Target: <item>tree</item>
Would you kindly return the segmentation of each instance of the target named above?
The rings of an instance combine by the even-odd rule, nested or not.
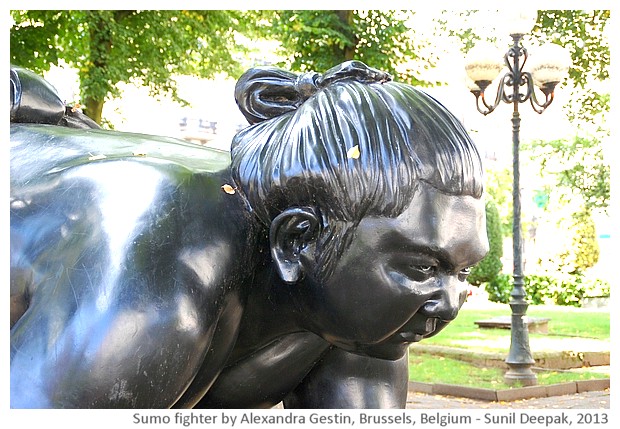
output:
[[[575,230],[571,249],[574,249],[574,269],[573,273],[582,274],[590,268],[594,267],[598,261],[600,256],[600,249],[597,238],[596,227],[591,214],[588,210],[583,210],[573,215],[573,226]]]
[[[541,273],[555,275],[559,273],[582,276],[599,261],[600,249],[597,239],[596,228],[590,212],[582,207],[573,207],[574,212],[570,213],[571,207],[554,203],[555,209],[538,228],[537,239],[544,241],[545,246],[537,247],[536,257],[537,271]],[[558,234],[558,229],[563,234]],[[559,205],[563,209],[558,209]]]
[[[502,167],[494,168],[488,165],[485,170],[485,191],[492,200],[498,213],[501,231],[504,238],[512,235],[512,218],[513,214],[512,205],[512,182],[513,178],[511,169],[507,167]]]
[[[501,259],[503,255],[503,238],[501,221],[497,206],[490,198],[485,204],[486,220],[486,229],[489,242],[489,251],[485,257],[476,266],[472,268],[470,275],[468,277],[468,282],[474,286],[478,286],[484,283],[492,282],[501,272],[503,265]]]
[[[607,35],[610,10],[548,10],[539,12],[538,23],[534,32],[542,42],[558,43],[571,51],[572,65],[569,71],[569,82],[564,84],[572,89],[570,100],[565,109],[570,120],[578,125],[578,135],[572,140],[559,140],[548,142],[533,142],[533,159],[540,160],[541,174],[553,173],[555,177],[556,195],[565,199],[577,197],[582,198],[585,212],[607,211],[610,197],[610,167],[608,162],[604,159],[602,141],[611,134],[605,118],[610,109],[610,99],[609,88],[603,84],[609,81],[610,47]]]
[[[214,10],[198,11],[147,10],[143,11],[119,10],[68,11],[64,10],[35,10],[31,11],[10,11],[14,22],[10,32],[10,62],[42,73],[62,60],[79,71],[81,98],[85,113],[97,122],[101,123],[101,114],[105,100],[118,95],[117,84],[121,82],[135,82],[147,86],[153,95],[171,94],[176,101],[182,101],[177,97],[174,75],[193,75],[208,78],[222,72],[237,76],[242,71],[233,55],[239,48],[235,41],[236,32],[244,29],[248,20],[243,20],[243,12]]]
[[[305,71],[324,71],[346,60],[356,59],[364,62],[370,66],[383,70],[393,75],[395,80],[420,85],[427,85],[431,83],[420,78],[415,70],[416,66],[428,68],[433,58],[421,58],[419,54],[424,43],[415,33],[409,23],[414,11],[347,10],[285,10],[269,12],[273,14],[269,20],[268,34],[282,44],[281,54],[285,59],[281,65],[292,70]]]
[[[575,136],[572,141],[564,139],[545,142],[541,141],[536,141],[529,145],[531,160],[538,163],[541,177],[550,178],[551,182],[549,186],[554,189],[554,197],[565,200],[580,198],[583,202],[583,207],[589,212],[607,212],[610,199],[610,177],[611,173],[609,163],[604,159],[602,144],[594,137],[587,138],[579,136]]]

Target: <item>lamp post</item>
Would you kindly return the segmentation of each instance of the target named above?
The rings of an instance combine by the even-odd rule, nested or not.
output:
[[[532,368],[535,362],[530,351],[528,330],[525,318],[528,306],[523,277],[520,186],[519,159],[519,137],[520,125],[519,104],[529,101],[533,109],[540,114],[552,103],[554,96],[554,89],[568,71],[570,64],[570,56],[559,45],[549,45],[539,48],[539,52],[530,59],[528,72],[524,69],[529,53],[522,44],[522,37],[531,31],[536,21],[537,15],[536,10],[531,13],[515,13],[508,31],[512,39],[512,45],[504,55],[504,64],[508,69],[499,80],[496,97],[492,103],[486,102],[485,91],[502,71],[502,63],[493,57],[494,50],[487,47],[476,47],[470,51],[466,61],[466,73],[471,80],[470,90],[476,98],[476,105],[479,112],[486,116],[495,110],[501,101],[513,105],[512,124],[513,159],[513,286],[509,304],[512,311],[511,322],[511,341],[509,353],[505,361],[509,368],[505,375],[506,382],[510,384],[537,385],[537,380]],[[537,100],[536,86],[544,96],[544,101]]]

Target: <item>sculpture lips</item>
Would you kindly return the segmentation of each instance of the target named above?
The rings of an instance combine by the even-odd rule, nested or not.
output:
[[[438,319],[436,318],[429,318],[426,319],[424,328],[421,330],[417,329],[414,331],[408,331],[402,332],[398,334],[399,337],[407,342],[417,342],[422,340],[426,336],[430,334],[435,331]]]
[[[423,335],[412,333],[400,333],[399,336],[402,339],[406,342],[418,342],[422,340],[423,336]]]

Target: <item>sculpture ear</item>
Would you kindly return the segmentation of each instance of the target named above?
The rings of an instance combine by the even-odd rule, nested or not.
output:
[[[298,282],[303,276],[304,270],[301,257],[304,252],[313,251],[321,229],[320,218],[312,208],[306,207],[288,208],[272,221],[270,228],[270,241],[271,255],[279,275],[284,282],[291,284]]]

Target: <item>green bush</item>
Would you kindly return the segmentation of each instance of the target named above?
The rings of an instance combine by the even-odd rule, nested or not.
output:
[[[490,301],[502,303],[507,303],[511,300],[510,294],[512,287],[512,276],[507,274],[500,274],[489,282],[485,284],[485,289],[488,294],[488,297]]]
[[[535,275],[528,275],[526,278],[526,290],[532,304],[552,304],[561,305],[580,306],[585,290],[581,276],[561,276]]]
[[[598,244],[595,224],[590,211],[585,210],[573,215],[575,233],[573,237],[574,259],[575,272],[582,273],[593,266],[598,262],[600,254],[600,249]]]
[[[606,281],[584,277],[583,281],[585,288],[585,297],[610,297],[610,284]]]
[[[503,255],[503,240],[501,219],[496,204],[491,200],[487,200],[485,205],[486,219],[486,227],[489,244],[489,251],[483,260],[473,267],[468,278],[469,283],[476,286],[493,281],[502,270],[502,265],[501,258]]]
[[[558,274],[554,276],[534,274],[524,276],[524,284],[527,296],[526,298],[529,303],[534,305],[545,304],[552,304],[579,307],[584,296],[609,296],[610,286],[608,282],[598,279],[592,279],[579,275],[562,275]],[[512,276],[507,274],[500,274],[493,280],[485,285],[485,289],[488,293],[490,301],[507,303],[511,300],[510,293],[513,285]]]

